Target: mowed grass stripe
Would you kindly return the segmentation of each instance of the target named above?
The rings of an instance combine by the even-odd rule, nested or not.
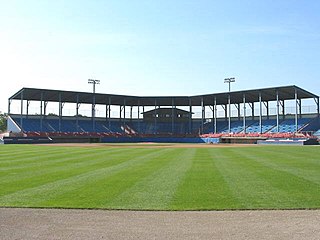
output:
[[[241,202],[242,208],[246,209],[271,208],[288,208],[291,206],[296,206],[296,208],[312,208],[319,207],[319,202],[315,197],[315,192],[318,186],[302,179],[275,169],[271,169],[255,160],[261,156],[256,156],[252,157],[252,152],[248,153],[245,149],[237,149],[231,148],[222,153],[215,152],[219,158],[224,159],[224,161],[219,161],[217,165],[221,168],[225,178],[237,199]]]
[[[158,149],[156,150],[149,150],[149,152],[133,158],[127,155],[127,159],[125,161],[106,167],[91,169],[90,168],[85,172],[61,179],[52,178],[50,182],[47,182],[38,186],[29,188],[5,195],[0,197],[0,205],[7,206],[28,206],[32,207],[41,206],[56,206],[54,201],[49,200],[56,196],[63,196],[65,200],[65,205],[62,207],[68,207],[68,200],[73,203],[73,207],[77,207],[77,198],[68,198],[68,192],[80,188],[81,186],[89,184],[107,176],[111,176],[117,174],[118,172],[126,170],[133,167],[138,167],[142,165],[146,162],[152,160],[153,157],[158,155],[158,152],[163,152],[170,151],[170,149]],[[92,196],[88,195],[89,199]]]
[[[143,178],[130,188],[125,191],[107,205],[111,208],[120,209],[157,209],[155,210],[171,209],[170,205],[176,191],[177,186],[179,185],[185,174],[189,169],[194,159],[195,149],[177,149],[169,155],[163,156],[159,161],[163,165],[156,168],[147,176]]]
[[[72,151],[72,149],[68,149],[69,151],[68,156],[73,156],[75,157],[64,159],[63,162],[59,162],[58,168],[50,168],[44,167],[36,168],[32,170],[25,171],[22,173],[15,174],[13,171],[13,176],[9,177],[9,183],[4,177],[5,181],[1,181],[3,188],[0,192],[0,196],[6,194],[14,192],[20,190],[39,186],[55,181],[79,175],[96,169],[102,167],[106,167],[118,164],[128,160],[128,153],[129,149],[118,151],[118,154],[109,154],[109,150],[107,149],[103,152],[94,153],[94,149],[91,149],[91,152],[87,155],[79,155]],[[136,156],[139,156],[147,151],[142,149],[136,152]],[[64,162],[70,160],[73,163],[69,165]],[[74,161],[79,161],[82,163],[78,163],[74,164]],[[135,157],[135,154],[132,154],[131,157]]]
[[[27,155],[31,154],[32,155],[36,152],[42,153],[43,152],[48,151],[44,148],[38,148],[38,146],[25,144],[17,145],[11,144],[9,145],[2,145],[1,148],[0,154],[1,158],[0,159],[0,163],[4,160],[9,158],[11,159],[15,159],[15,156],[19,156],[22,153],[27,156]],[[57,151],[60,151],[58,150],[60,149],[56,148]]]
[[[216,166],[215,160],[210,153],[212,149],[208,149],[197,149],[193,159],[191,168],[189,169],[180,185],[177,189],[171,205],[171,209],[184,210],[198,210],[221,209],[239,208],[239,203],[234,197],[231,191]]]
[[[67,208],[72,207],[68,204],[74,204],[78,208],[87,208],[90,206],[96,206],[93,208],[99,208],[118,209],[110,204],[120,195],[128,189],[130,189],[134,184],[159,168],[166,163],[167,156],[171,156],[176,151],[173,149],[165,149],[159,150],[153,149],[149,149],[150,154],[141,159],[140,163],[127,168],[110,175],[106,175],[94,181],[91,181],[77,189],[70,190],[67,195],[59,195],[54,198],[54,202]],[[70,202],[70,199],[76,199],[76,204],[74,201]],[[134,152],[138,149],[130,149]],[[124,205],[126,209],[130,209],[125,205]]]
[[[0,206],[87,208],[181,210],[248,209],[282,209],[305,208],[320,208],[320,157],[320,147],[272,146],[214,148],[169,148],[147,147],[132,148],[131,146],[119,145],[115,148],[102,145],[98,147],[70,147],[23,145],[0,145]],[[9,152],[14,153],[10,158]]]
[[[259,151],[261,151],[268,156],[273,154],[277,154],[277,158],[270,158],[270,162],[276,160],[280,158],[281,162],[289,164],[290,166],[307,167],[307,168],[312,167],[320,167],[320,163],[319,152],[320,149],[319,146],[266,146]],[[252,149],[253,153],[256,149]],[[307,163],[308,164],[303,164],[303,163]]]
[[[271,186],[269,182],[262,179],[258,176],[258,171],[263,171],[267,168],[258,168],[249,166],[253,164],[245,157],[241,157],[238,153],[238,151],[234,151],[234,149],[229,148],[224,151],[219,150],[214,152],[214,157],[220,160],[216,161],[216,165],[219,169],[232,192],[234,197],[238,200],[241,209],[248,209],[261,208],[269,206],[272,208],[279,197],[283,199],[286,197],[286,194],[279,191]]]
[[[10,171],[7,170],[0,174],[0,182],[6,185],[11,192],[28,187],[33,187],[44,183],[49,182],[53,179],[58,179],[77,174],[88,171],[90,169],[94,169],[114,164],[118,164],[122,161],[128,160],[126,150],[114,149],[112,151],[98,152],[90,151],[85,154],[82,151],[81,154],[74,152],[59,156],[60,160],[50,161],[50,165],[47,161],[42,161],[38,158],[38,163],[32,168],[27,164],[27,168]],[[137,151],[136,155],[144,154],[143,150]],[[136,156],[133,153],[131,157]],[[6,195],[9,192],[5,192]]]
[[[42,149],[38,151],[29,151],[28,153],[24,153],[24,152],[17,148],[12,148],[13,154],[10,156],[0,153],[0,166],[8,166],[15,164],[19,164],[21,161],[23,164],[27,162],[28,161],[34,161],[36,160],[38,156],[46,155],[47,153],[56,154],[60,154],[64,151],[57,149]],[[23,158],[20,157],[23,156]]]
[[[59,156],[64,155],[69,155],[71,151],[74,155],[78,155],[82,153],[105,152],[110,151],[108,152],[117,151],[120,149],[110,148],[106,148],[100,147],[102,148],[80,147],[69,147],[47,146],[36,146],[42,151],[35,151],[31,154],[25,155],[24,152],[20,152],[11,159],[7,157],[3,157],[0,152],[0,167],[12,166],[25,165],[30,163],[31,164],[35,162],[40,162],[37,160],[41,159],[41,161],[51,161],[49,162],[57,161],[61,161]],[[11,149],[14,151],[16,149]]]
[[[120,149],[114,149],[101,151],[97,151],[90,149],[79,151],[71,149],[66,150],[68,151],[60,151],[60,153],[54,153],[47,151],[45,155],[40,155],[33,157],[33,161],[29,161],[29,157],[26,161],[21,161],[18,163],[12,163],[8,166],[0,166],[5,173],[6,171],[10,172],[15,171],[13,172],[22,171],[28,171],[29,169],[40,168],[49,168],[62,165],[75,164],[80,161],[89,161],[93,159],[97,156],[105,155],[106,156],[114,156],[118,152],[124,151]],[[23,155],[19,157],[24,158]]]
[[[286,208],[291,205],[295,205],[299,208],[315,208],[319,206],[320,198],[315,200],[314,196],[320,196],[320,188],[319,184],[309,180],[304,177],[299,176],[299,174],[293,173],[278,166],[274,165],[271,167],[262,160],[265,157],[253,156],[251,155],[247,158],[254,162],[257,167],[263,167],[267,168],[262,171],[257,171],[258,175],[260,179],[264,179],[274,188],[281,192],[284,196],[283,198],[279,196],[275,193],[276,202],[274,201],[275,206]],[[281,157],[277,160],[281,163]]]
[[[289,174],[295,175],[295,176],[319,185],[320,185],[319,170],[320,165],[319,156],[312,151],[301,154],[301,150],[300,152],[298,147],[289,152],[289,155],[287,149],[277,148],[272,151],[266,151],[264,152],[252,150],[252,154],[248,157],[253,160],[257,161],[265,166],[276,170],[285,172]],[[304,164],[306,160],[309,164]],[[285,154],[286,158],[283,158]],[[312,150],[312,148],[309,149]]]

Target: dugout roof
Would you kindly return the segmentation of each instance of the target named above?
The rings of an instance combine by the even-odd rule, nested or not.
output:
[[[9,98],[9,101],[14,100],[42,101],[49,102],[81,103],[86,104],[92,104],[95,96],[95,104],[102,105],[107,105],[111,103],[111,105],[142,106],[190,106],[188,105],[197,106],[201,106],[203,98],[203,104],[206,106],[213,105],[215,98],[217,105],[224,105],[228,104],[229,93],[231,98],[231,103],[235,104],[239,103],[243,103],[243,98],[245,94],[246,102],[259,102],[259,97],[261,93],[261,101],[277,101],[277,92],[279,100],[290,100],[295,99],[295,92],[297,95],[297,99],[319,99],[319,96],[292,84],[291,86],[286,86],[248,90],[218,93],[190,96],[136,96],[124,95],[108,94],[70,91],[30,88],[23,88]]]

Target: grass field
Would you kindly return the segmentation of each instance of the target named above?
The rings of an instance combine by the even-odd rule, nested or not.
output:
[[[0,150],[0,206],[82,208],[166,210],[207,210],[230,209],[293,209],[320,208],[320,147],[312,146],[277,146],[219,147],[196,148],[191,147],[185,148],[151,146],[134,148],[124,145],[113,146],[90,147],[18,145],[1,145]]]

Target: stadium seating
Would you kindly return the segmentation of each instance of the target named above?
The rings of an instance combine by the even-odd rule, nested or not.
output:
[[[79,118],[78,121],[74,118],[67,118],[49,117],[41,119],[39,116],[23,117],[23,131],[34,135],[35,136],[50,134],[69,134],[73,135],[82,134],[101,135],[105,136],[122,135],[135,135],[139,134],[146,135],[152,135],[156,134],[161,135],[184,135],[189,134],[189,122],[176,123],[166,122],[145,122],[141,119],[122,122],[117,119],[113,119],[109,121],[105,119],[98,118],[93,122],[92,118]],[[243,120],[231,121],[231,129],[230,133],[228,127],[228,121],[225,119],[219,119],[217,122],[217,133],[215,137],[220,134],[231,134],[234,136],[249,136],[253,137],[257,136],[272,137],[287,137],[291,134],[296,132],[295,119],[289,118],[280,122],[278,131],[275,119],[262,119],[262,133],[260,133],[260,123],[256,120],[246,120],[246,130],[244,134]],[[307,118],[298,118],[298,131],[311,135],[320,128],[320,118]],[[192,134],[199,135],[201,132],[201,120],[197,119],[192,122]],[[203,128],[203,135],[209,134],[211,136],[215,130],[212,122],[205,122]],[[11,118],[20,126],[20,116],[15,116]],[[316,134],[320,135],[319,130]],[[309,131],[312,133],[305,133]]]
[[[276,126],[275,126],[269,131],[273,133],[278,132],[282,133],[289,132],[289,133],[296,132],[295,119],[288,119],[281,122],[280,121],[279,127],[279,131]],[[305,125],[312,120],[309,118],[299,118],[298,121],[298,127],[297,129],[299,130]]]
[[[235,121],[231,122],[230,127],[231,127],[230,129],[230,133],[240,133],[244,131],[243,122],[243,120],[238,120],[240,121]],[[246,120],[246,127],[250,126],[256,122],[253,120]],[[220,132],[224,133],[228,133],[229,132],[229,128],[228,126],[219,131]],[[259,132],[260,130],[260,129],[256,131],[254,132]]]
[[[276,120],[274,119],[267,119],[262,121],[261,133],[263,133],[267,132],[272,129],[276,126]],[[251,125],[246,128],[246,133],[260,133],[260,125],[259,121],[256,121],[251,124]]]

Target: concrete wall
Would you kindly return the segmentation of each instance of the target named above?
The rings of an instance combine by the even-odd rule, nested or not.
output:
[[[267,140],[260,140],[256,143],[258,144],[265,145],[317,145],[319,144],[317,140],[315,139],[269,139]]]
[[[174,138],[164,137],[148,137],[144,138],[138,137],[109,137],[107,138],[103,138],[102,137],[101,142],[106,143],[130,143],[147,142],[166,143],[219,143],[219,138]]]

